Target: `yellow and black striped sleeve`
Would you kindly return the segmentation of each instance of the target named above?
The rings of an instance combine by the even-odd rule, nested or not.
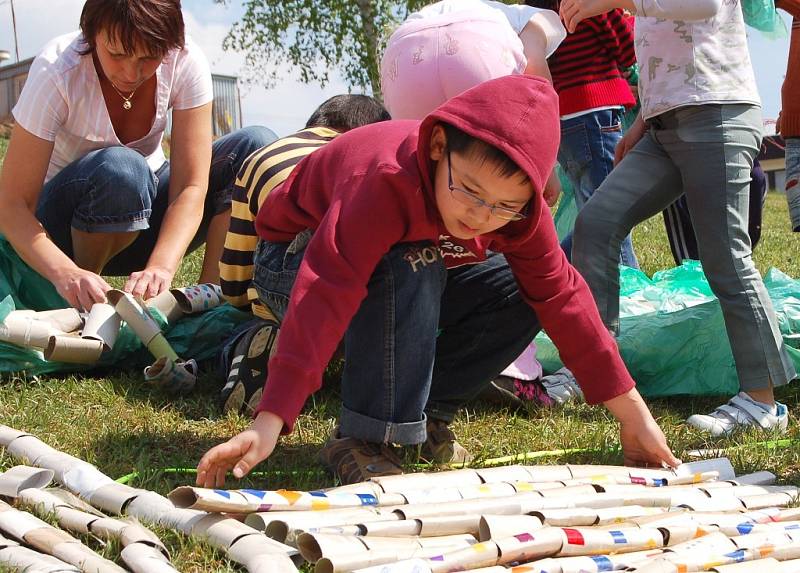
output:
[[[250,302],[247,292],[253,277],[253,258],[258,239],[255,227],[255,220],[259,209],[270,192],[287,179],[293,169],[302,159],[334,138],[338,132],[325,128],[310,128],[278,140],[250,155],[243,164],[237,176],[233,193],[229,229],[226,235],[223,253],[220,263],[220,283],[223,294],[229,303],[244,310],[248,309]]]

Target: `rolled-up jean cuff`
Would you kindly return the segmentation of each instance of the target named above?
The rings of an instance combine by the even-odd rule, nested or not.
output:
[[[152,211],[148,209],[132,214],[114,216],[81,218],[79,215],[75,214],[71,223],[71,227],[79,231],[90,233],[112,233],[135,232],[145,230],[150,227],[149,221]]]
[[[350,410],[343,406],[339,424],[341,435],[360,439],[374,443],[391,443],[401,445],[413,445],[423,443],[426,438],[426,418],[423,413],[423,419],[417,422],[399,423],[388,422],[384,420],[375,419]]]

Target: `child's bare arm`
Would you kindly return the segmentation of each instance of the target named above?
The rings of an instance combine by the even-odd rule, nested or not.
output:
[[[274,449],[281,431],[284,426],[284,420],[271,412],[261,411],[248,429],[240,433],[229,440],[210,449],[203,457],[198,465],[196,482],[198,486],[211,488],[220,487],[224,484],[227,472],[232,469],[234,477],[241,478],[248,473],[255,465],[268,458]]]
[[[538,23],[533,20],[528,22],[519,35],[523,45],[523,50],[527,60],[527,65],[524,73],[528,75],[533,75],[543,77],[552,82],[552,79],[546,59],[547,49],[547,37],[545,32]]]

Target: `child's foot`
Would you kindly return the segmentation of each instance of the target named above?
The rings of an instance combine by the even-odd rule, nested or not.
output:
[[[767,404],[755,401],[746,392],[740,392],[728,402],[718,407],[709,414],[698,414],[690,416],[687,420],[688,424],[714,436],[726,435],[747,427],[754,426],[770,431],[785,432],[788,424],[788,408],[783,404],[776,402],[774,408],[770,408]]]
[[[565,367],[563,367],[554,373],[542,377],[541,382],[547,395],[557,404],[563,404],[570,401],[579,400],[583,400],[583,393],[574,376],[570,370]]]
[[[454,434],[445,421],[429,418],[426,425],[427,439],[422,445],[420,453],[421,458],[431,463],[466,463],[471,461],[473,457],[462,445],[457,442]]]
[[[374,443],[350,437],[339,436],[338,427],[323,446],[318,455],[319,462],[338,479],[343,486],[365,481],[373,477],[403,474],[401,460],[388,445]]]
[[[537,379],[528,381],[501,375],[494,379],[480,395],[478,399],[510,408],[523,408],[527,402],[545,406],[552,406],[555,401],[547,394],[541,381]]]
[[[278,324],[272,320],[254,326],[249,330],[241,335],[235,346],[227,380],[220,393],[223,412],[234,411],[251,415],[260,401],[267,376],[267,365],[269,357],[277,338]]]

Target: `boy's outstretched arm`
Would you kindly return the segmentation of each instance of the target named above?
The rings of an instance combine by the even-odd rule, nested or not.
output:
[[[632,466],[653,465],[660,466],[664,463],[671,467],[676,467],[682,462],[676,458],[667,444],[666,438],[637,390],[633,388],[624,393],[603,403],[620,423],[620,441],[623,452],[623,464]]]
[[[198,465],[196,482],[198,486],[210,488],[221,487],[224,483],[227,472],[232,469],[234,477],[238,479],[243,477],[256,465],[267,458],[273,451],[284,424],[283,419],[269,411],[262,411],[256,417],[248,429],[240,433],[229,440],[210,449],[202,458]]]

